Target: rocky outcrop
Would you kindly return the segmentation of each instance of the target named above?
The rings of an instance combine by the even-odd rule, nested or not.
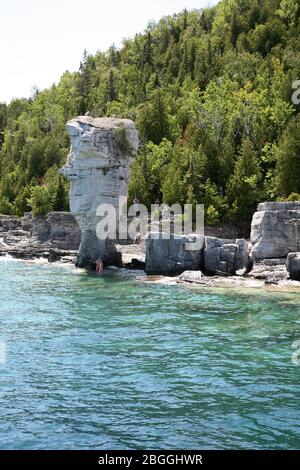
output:
[[[158,274],[171,275],[180,274],[188,270],[199,270],[203,264],[203,256],[204,236],[191,236],[191,237],[175,235],[170,235],[169,239],[163,239],[164,235],[162,233],[158,234],[150,233],[147,240],[146,259],[146,274]],[[197,250],[190,250],[190,244],[197,245]]]
[[[231,275],[235,275],[237,271],[241,270],[247,267],[249,257],[248,254],[248,245],[247,241],[243,239],[233,240],[227,240],[210,237],[205,237],[204,262],[204,270],[206,274],[213,275],[224,274]]]
[[[60,262],[70,263],[75,264],[77,258],[78,252],[76,251],[66,250],[68,251],[55,248],[50,248],[48,253],[47,254],[47,258],[49,263]]]
[[[0,215],[0,247],[2,251],[3,251],[21,243],[28,243],[31,236],[32,225],[28,226],[24,221],[23,218],[13,217],[15,216]]]
[[[251,230],[251,242],[253,247],[251,254],[255,261],[276,258],[286,258],[289,253],[300,251],[300,202],[287,202],[285,203],[275,202],[263,203],[258,206],[258,210],[254,215]]]
[[[109,204],[113,205],[118,215],[119,207],[119,196],[127,196],[131,163],[138,148],[138,135],[133,121],[113,118],[103,118],[95,119],[86,116],[79,117],[67,123],[67,130],[71,140],[71,148],[67,163],[61,170],[62,174],[70,180],[70,208],[76,219],[81,230],[81,242],[78,260],[78,267],[90,267],[97,258],[101,258],[105,265],[120,265],[120,257],[113,242],[109,240],[99,240],[95,230],[101,218],[97,213],[97,207],[103,204]]]
[[[291,279],[294,280],[300,281],[300,252],[298,253],[290,253],[287,258],[286,266],[287,272],[288,272]]]
[[[5,233],[11,230],[23,229],[22,228],[22,223],[20,218],[8,215],[0,215],[0,233]]]
[[[67,212],[51,212],[46,216],[40,216],[33,219],[32,224],[33,224],[32,235],[36,237],[41,242],[50,242],[53,247],[64,250],[78,250],[79,248],[81,236],[79,227],[73,215]]]
[[[47,243],[54,248],[65,250],[78,250],[80,242],[80,229],[73,215],[67,212],[51,212],[46,216],[40,216],[33,218],[31,213],[27,213],[22,217],[4,216],[0,215],[0,238],[2,238],[2,242],[8,246],[17,245],[23,245],[35,243]]]
[[[190,237],[173,235],[168,239],[164,239],[162,235],[154,237],[154,234],[150,234],[147,241],[146,260],[146,272],[149,274],[164,274],[169,275],[180,274],[186,271],[196,271],[200,270],[204,272],[208,275],[233,275],[239,270],[246,268],[249,260],[248,251],[248,244],[246,240],[226,240],[210,237],[198,236],[194,235]],[[188,249],[187,244],[190,246],[191,242],[195,243],[193,250]]]
[[[37,258],[44,258],[51,262],[56,261],[63,261],[68,262],[75,257],[78,252],[80,241],[80,232],[79,227],[73,215],[65,212],[51,212],[46,216],[41,216],[33,218],[31,214],[27,213],[21,218],[6,216],[0,216],[0,256],[10,255],[15,258],[29,260]]]

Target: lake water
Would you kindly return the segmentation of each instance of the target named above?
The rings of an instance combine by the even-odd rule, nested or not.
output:
[[[178,286],[167,286],[151,284],[115,273],[99,277],[83,273],[72,268],[19,262],[1,259],[0,264],[0,340],[2,347],[0,370],[0,449],[294,449],[300,448],[300,365],[292,362],[293,343],[300,339],[300,294],[267,293],[260,291],[243,292],[205,289],[188,289]],[[3,349],[3,342],[6,347],[6,358]]]

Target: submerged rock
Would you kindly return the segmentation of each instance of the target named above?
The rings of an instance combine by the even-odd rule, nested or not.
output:
[[[300,253],[290,253],[287,258],[286,266],[287,272],[288,272],[291,279],[294,280],[300,281]]]
[[[251,242],[253,247],[251,254],[254,260],[258,261],[271,258],[286,258],[289,253],[300,251],[300,202],[272,202],[259,204],[258,211],[254,214],[251,229]]]
[[[62,174],[70,180],[70,208],[76,219],[81,230],[81,242],[78,260],[78,267],[90,267],[98,257],[107,265],[120,265],[120,256],[111,240],[99,240],[95,229],[103,216],[97,214],[97,207],[104,204],[111,204],[115,209],[118,218],[120,196],[127,196],[130,173],[130,166],[138,148],[138,134],[133,121],[113,118],[103,118],[95,119],[85,116],[79,117],[67,123],[67,130],[71,138],[71,148],[67,163],[61,170]]]
[[[76,260],[77,255],[77,251],[71,252],[73,251],[67,251],[55,248],[50,248],[49,250],[48,263],[52,263],[64,260],[70,262],[70,260]]]
[[[130,262],[125,264],[124,266],[126,269],[133,270],[140,270],[145,271],[146,266],[145,262],[141,261],[141,260],[136,258],[132,258]]]

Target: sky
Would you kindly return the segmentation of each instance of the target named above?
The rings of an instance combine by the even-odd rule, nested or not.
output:
[[[150,20],[159,20],[162,16],[180,12],[185,8],[189,10],[215,5],[219,0],[104,0],[10,0],[2,3],[0,14],[0,102],[7,102],[16,97],[29,97],[35,85],[40,89],[46,88],[59,81],[60,76],[67,70],[72,71],[78,70],[84,48],[90,53],[94,53],[98,50],[105,51],[114,43],[118,46],[124,38],[131,38],[137,33],[143,31]]]

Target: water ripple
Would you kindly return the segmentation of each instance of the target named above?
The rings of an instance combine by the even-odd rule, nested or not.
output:
[[[0,261],[0,340],[7,343],[7,363],[0,366],[0,449],[174,449],[184,448],[229,449],[296,449],[300,444],[299,421],[300,368],[292,363],[292,343],[300,337],[300,295],[267,293],[249,294],[206,289],[196,290],[145,284],[112,273],[102,277],[90,276],[67,267],[6,261]]]

